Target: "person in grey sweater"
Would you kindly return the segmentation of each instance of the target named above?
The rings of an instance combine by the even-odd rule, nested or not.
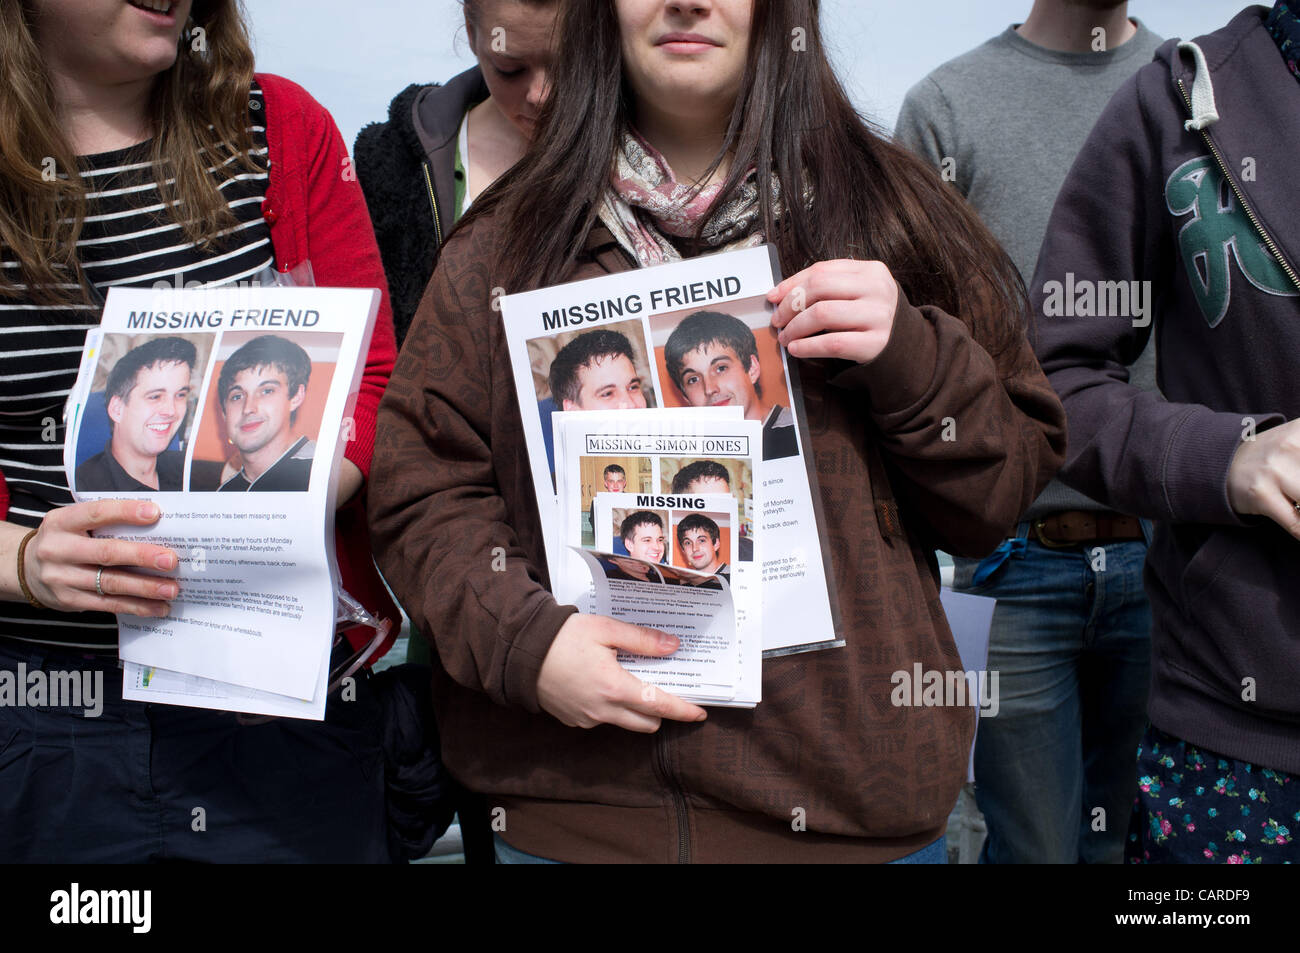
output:
[[[1149,666],[1149,609],[1140,581],[1147,540],[1144,524],[1053,480],[1026,512],[1010,538],[984,560],[955,559],[954,589],[997,598],[987,668],[1000,672],[1002,695],[999,715],[980,724],[975,751],[976,799],[989,827],[980,862],[1118,862],[1123,858],[1125,819],[1133,796],[1132,760],[1143,727]],[[1161,39],[1127,16],[1127,3],[1037,0],[1025,21],[938,68],[908,91],[895,130],[896,139],[932,161],[989,224],[1028,284],[1059,187],[1098,115],[1121,84],[1151,58]],[[1149,348],[1132,371],[1141,385],[1154,390],[1154,356]]]
[[[1137,795],[1127,855],[1133,861],[1223,863],[1300,862],[1300,641],[1300,420],[1300,390],[1295,385],[1300,329],[1300,230],[1293,171],[1300,144],[1300,24],[1288,4],[1247,7],[1224,28],[1187,44],[1170,42],[1110,101],[1061,190],[1039,260],[1033,299],[1040,361],[1068,410],[1069,454],[1062,476],[1083,491],[1157,521],[1145,574],[1152,610],[1151,722],[1138,748]],[[1115,308],[1080,307],[1080,289],[1102,285],[1146,292],[1154,313],[1136,321]],[[1163,400],[1130,384],[1123,367],[1153,337],[1157,339]]]

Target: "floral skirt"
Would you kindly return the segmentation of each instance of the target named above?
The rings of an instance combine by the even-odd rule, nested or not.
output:
[[[1137,751],[1138,787],[1126,845],[1127,863],[1222,863],[1235,864],[1288,863],[1300,861],[1300,845],[1294,839],[1300,828],[1300,781],[1297,776],[1222,756],[1173,737],[1148,724]]]

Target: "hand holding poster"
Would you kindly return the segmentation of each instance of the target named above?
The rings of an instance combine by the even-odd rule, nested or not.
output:
[[[552,580],[564,579],[568,540],[575,520],[581,525],[581,506],[556,498],[560,449],[554,445],[552,416],[562,412],[617,410],[632,419],[664,407],[702,416],[726,407],[757,428],[752,452],[763,468],[761,477],[751,468],[738,519],[747,528],[740,540],[763,534],[768,550],[762,565],[761,619],[764,651],[778,654],[840,645],[833,594],[826,577],[828,560],[796,370],[777,342],[766,295],[776,284],[776,269],[768,247],[698,257],[504,297],[501,306]],[[655,457],[655,492],[680,492],[675,483],[690,484],[692,492],[732,492],[745,475],[716,452],[672,452],[665,448],[626,452],[608,447],[587,454],[609,456],[608,465],[641,467],[641,458]],[[561,586],[556,586],[557,599],[566,600]]]
[[[757,565],[740,563],[736,498],[730,494],[675,495],[601,492],[595,496],[596,542],[582,554],[594,581],[590,611],[661,629],[678,637],[682,646],[669,658],[620,657],[620,661],[632,674],[688,700],[703,704],[753,706],[761,698],[761,637],[756,610],[757,594],[745,573],[757,575]],[[740,589],[731,585],[738,577],[744,584]]]
[[[355,398],[378,302],[378,292],[352,289],[242,288],[183,290],[111,289],[100,328],[88,335],[78,382],[69,400],[65,463],[76,500],[121,497],[155,500],[163,515],[155,525],[100,533],[122,539],[160,543],[179,554],[179,592],[166,619],[119,616],[120,656],[129,662],[313,702],[322,712],[334,618],[337,577],[332,541],[334,502],[344,444],[351,434],[348,403]]]

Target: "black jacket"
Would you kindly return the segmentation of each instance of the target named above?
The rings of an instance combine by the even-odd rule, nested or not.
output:
[[[443,84],[411,84],[392,100],[387,122],[371,123],[361,130],[354,146],[355,168],[367,202],[389,286],[397,341],[399,349],[435,266],[442,242],[453,224],[455,187],[454,169],[458,130],[466,111],[489,97],[480,71],[476,66]]]

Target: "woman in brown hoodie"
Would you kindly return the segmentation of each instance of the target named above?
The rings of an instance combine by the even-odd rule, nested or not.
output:
[[[974,554],[995,546],[1060,463],[1063,413],[1024,339],[1024,292],[1013,266],[975,217],[926,165],[878,135],[857,116],[827,61],[819,33],[818,0],[574,0],[562,15],[551,97],[540,119],[534,149],[477,202],[447,242],[382,406],[370,509],[381,569],[435,651],[435,697],[448,767],[491,802],[500,853],[570,861],[885,861],[942,856],[943,827],[964,776],[974,717],[968,707],[894,706],[892,673],[962,667],[939,602],[934,549]],[[822,505],[838,517],[827,530],[846,646],[764,662],[763,702],[754,710],[702,709],[662,692],[649,693],[615,661],[617,650],[669,655],[677,645],[671,637],[558,605],[547,589],[542,538],[496,295],[763,242],[775,244],[787,279],[771,294],[782,342],[799,363]]]

